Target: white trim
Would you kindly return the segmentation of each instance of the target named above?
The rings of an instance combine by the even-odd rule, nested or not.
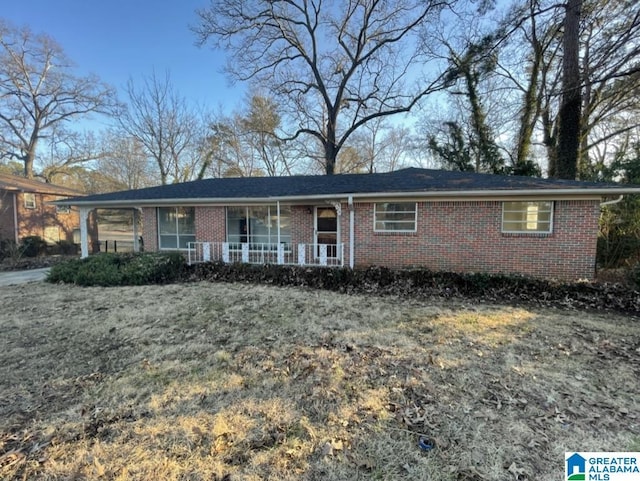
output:
[[[349,196],[348,202],[349,212],[349,267],[352,268],[354,267],[354,255],[355,245],[354,241],[355,225],[355,208],[352,196]]]
[[[80,225],[80,230],[81,258],[85,258],[89,256],[88,235],[88,225],[87,225],[90,209],[85,207],[81,207],[79,211]]]
[[[32,192],[23,192],[23,204],[25,209],[32,210],[36,210],[37,206],[36,194]],[[31,197],[32,199],[32,203],[31,201],[27,202],[27,196]]]
[[[356,203],[359,199],[367,201],[381,201],[401,199],[420,201],[436,201],[441,200],[466,202],[474,200],[485,201],[504,201],[510,199],[524,197],[547,198],[555,200],[596,200],[606,195],[635,194],[640,194],[640,188],[628,188],[622,187],[618,189],[609,188],[583,189],[533,189],[521,190],[447,191],[390,192],[360,193],[347,192],[340,194],[326,194],[287,196],[275,196],[256,198],[249,197],[235,198],[195,198],[191,199],[179,198],[134,200],[84,201],[80,200],[72,202],[65,200],[67,204],[79,206],[84,205],[96,207],[104,206],[129,208],[133,205],[152,207],[181,206],[216,206],[243,205],[247,206],[255,204],[261,205],[267,203],[273,204],[278,201],[285,203],[311,203],[323,200],[334,200],[347,199],[351,196]],[[62,203],[63,201],[54,201],[50,204]]]
[[[193,206],[177,205],[179,206],[164,206],[156,207],[157,237],[157,245],[158,251],[178,251],[183,252],[189,250],[188,246],[189,242],[196,242],[196,233],[193,233],[194,241],[189,241],[186,248],[179,248],[181,234],[178,230],[178,219],[176,215],[176,232],[175,236],[176,240],[176,248],[168,247],[161,247],[160,219],[159,214],[159,210],[162,208],[168,208],[173,207],[176,211],[177,215],[177,208],[183,208],[194,207],[194,231],[196,224],[196,218],[195,207]],[[184,234],[187,235],[192,235],[190,234]]]
[[[418,208],[418,202],[414,203],[415,207],[414,212],[414,227],[412,230],[408,229],[399,230],[381,229],[376,229],[377,218],[376,220],[377,206],[378,204],[389,203],[398,203],[409,204],[412,202],[374,202],[373,205],[373,228],[374,232],[381,233],[413,233],[417,232]],[[409,221],[390,221],[391,223],[398,222],[411,222]]]

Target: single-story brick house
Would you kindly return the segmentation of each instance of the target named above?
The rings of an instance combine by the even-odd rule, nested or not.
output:
[[[74,233],[79,234],[80,222],[78,209],[73,209],[67,204],[52,205],[52,201],[59,201],[72,197],[77,198],[82,194],[78,191],[59,186],[8,174],[0,174],[0,240],[11,240],[18,243],[27,236],[38,236],[50,244],[54,244],[59,241],[74,242]]]
[[[570,181],[411,168],[388,173],[311,176],[231,178],[211,179],[85,197],[71,200],[85,218],[94,208],[130,208],[142,215],[144,247],[147,251],[183,250],[191,262],[214,260],[307,265],[384,266],[397,268],[417,266],[444,271],[522,274],[537,277],[571,280],[594,277],[597,233],[601,204],[627,193],[640,193],[640,187]],[[83,235],[83,255],[88,255],[88,243]]]

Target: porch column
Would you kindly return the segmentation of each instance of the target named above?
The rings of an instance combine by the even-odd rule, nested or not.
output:
[[[277,263],[280,265],[284,264],[284,253],[281,244],[281,239],[280,216],[280,203],[278,200],[276,205],[277,209]]]
[[[92,210],[87,207],[80,207],[79,211],[80,223],[80,234],[81,254],[81,258],[85,258],[89,256],[88,233],[88,221],[90,210]]]
[[[133,248],[134,252],[140,252],[139,234],[138,227],[139,213],[137,208],[133,208]]]

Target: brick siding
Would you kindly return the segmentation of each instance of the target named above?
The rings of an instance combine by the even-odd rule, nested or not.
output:
[[[502,202],[418,202],[417,229],[416,233],[382,233],[373,231],[373,204],[356,204],[355,239],[355,265],[383,265],[391,267],[409,267],[418,266],[440,271],[521,274],[543,278],[555,278],[565,280],[592,279],[594,275],[599,212],[598,201],[556,201],[554,207],[553,231],[549,234],[506,234],[501,232]]]
[[[157,216],[157,212],[156,208],[146,207],[142,209],[142,236],[145,251],[154,252],[158,250],[158,237]]]
[[[554,278],[563,280],[592,279],[594,275],[599,213],[599,201],[562,201],[554,202],[553,231],[549,234],[502,234],[502,201],[418,202],[416,233],[373,232],[373,203],[358,203],[354,204],[355,233],[354,256],[356,266],[380,265],[394,268],[421,267],[439,271],[521,274],[542,278]],[[226,238],[225,207],[196,207],[196,237],[197,241],[224,242]],[[291,206],[291,235],[293,244],[314,242],[314,221],[313,206]],[[143,213],[144,226],[143,233],[146,250],[157,250],[157,217],[155,208],[144,208]],[[345,265],[349,266],[349,208],[344,202],[340,222],[340,242],[344,243]]]
[[[74,242],[74,230],[79,229],[79,213],[77,208],[71,208],[68,213],[58,212],[56,206],[47,203],[63,199],[63,197],[54,195],[37,193],[34,194],[35,208],[29,208],[25,207],[24,193],[16,193],[5,191],[0,191],[0,238],[15,240],[14,211],[14,199],[17,199],[15,216],[18,222],[18,240],[28,236],[38,236],[45,240],[48,234],[52,237],[52,241],[56,240]]]

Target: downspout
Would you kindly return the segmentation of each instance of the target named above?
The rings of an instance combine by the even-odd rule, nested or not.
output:
[[[133,207],[132,211],[133,225],[133,246],[134,252],[140,252],[140,245],[138,227],[138,209]]]
[[[624,196],[620,194],[618,198],[613,200],[600,203],[600,207],[617,204],[618,203],[622,201]]]
[[[349,266],[352,270],[354,267],[354,234],[355,228],[354,224],[355,216],[355,212],[353,201],[353,196],[349,195],[348,199],[349,217]]]

